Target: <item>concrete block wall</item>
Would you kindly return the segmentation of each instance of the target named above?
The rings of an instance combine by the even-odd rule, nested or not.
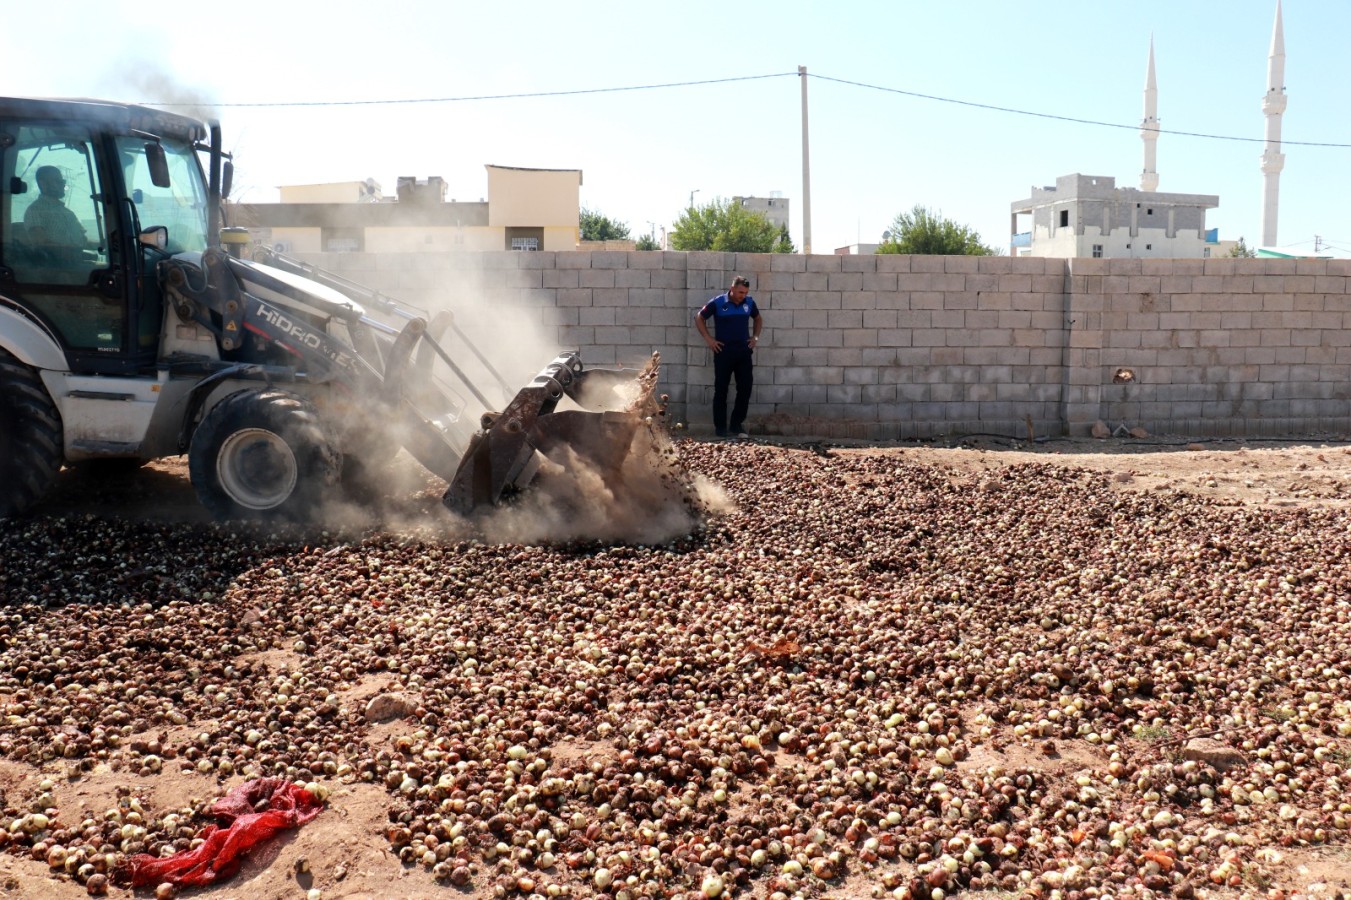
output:
[[[734,274],[746,274],[765,320],[764,345],[757,351],[756,386],[749,419],[753,430],[770,433],[889,439],[983,432],[1026,436],[1029,422],[1038,435],[1059,430],[1063,387],[1065,287],[1064,264],[1035,259],[879,255],[834,256],[688,253],[691,311],[727,286]],[[697,424],[708,421],[712,389],[712,356],[696,338],[691,345],[687,394],[689,418]]]
[[[1224,435],[1276,435],[1300,432],[1351,432],[1351,262],[1336,260],[1238,259],[1188,260],[1075,260],[1069,262],[1074,310],[1088,327],[1073,336],[1097,362],[1080,373],[1084,389],[1073,394],[1066,416],[1072,432],[1094,417],[1112,424],[1139,424],[1157,433]]]
[[[305,260],[417,306],[455,309],[456,320],[513,383],[523,384],[560,348],[578,348],[589,365],[640,365],[655,350],[663,355],[661,390],[671,397],[671,416],[699,433],[709,430],[713,363],[692,324],[695,311],[739,274],[747,275],[766,322],[748,425],[757,433],[882,440],[982,433],[1009,435],[1085,434],[1098,419],[1161,433],[1202,435],[1351,431],[1351,331],[1345,330],[1351,262],[1275,260],[1115,260],[984,257],[860,256],[606,251],[398,255],[309,254]]]

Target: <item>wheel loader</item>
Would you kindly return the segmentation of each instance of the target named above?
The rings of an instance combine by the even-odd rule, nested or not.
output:
[[[444,503],[462,516],[481,512],[528,488],[545,461],[594,466],[605,479],[618,479],[636,435],[661,426],[662,405],[654,396],[657,356],[643,369],[585,369],[577,351],[562,351],[522,388],[514,390],[447,313],[432,315],[281,254],[243,252],[248,233],[221,220],[234,169],[217,125],[142,106],[90,100],[0,98],[0,517],[19,515],[41,500],[63,466],[98,460],[123,460],[128,465],[186,453],[193,487],[204,506],[218,518],[307,520],[333,491],[370,478],[402,448],[448,483]]]

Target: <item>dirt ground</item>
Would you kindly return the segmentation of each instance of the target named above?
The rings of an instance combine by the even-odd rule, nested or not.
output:
[[[955,477],[976,477],[997,468],[1031,462],[1050,463],[1109,473],[1121,490],[1178,491],[1207,496],[1228,505],[1343,508],[1351,504],[1351,436],[1245,440],[1240,438],[1190,440],[1183,438],[1066,438],[1031,444],[989,439],[969,439],[953,447],[932,443],[881,445],[858,443],[829,443],[832,452],[894,454],[914,463],[949,469]],[[39,508],[42,515],[87,514],[149,520],[205,523],[211,520],[197,502],[190,483],[185,458],[169,458],[130,472],[107,472],[96,467],[63,470],[55,490]],[[417,512],[435,512],[442,485],[409,459],[401,456],[394,470],[396,480],[390,491],[406,510],[411,501]],[[784,441],[780,442],[784,447],[823,446],[824,442]]]
[[[959,448],[905,447],[881,451],[898,453],[911,460],[974,475],[1003,466],[1029,462],[1050,463],[1110,473],[1113,482],[1123,490],[1176,491],[1210,497],[1225,505],[1344,508],[1351,504],[1351,438],[1296,438],[1277,440],[1150,438],[1146,439],[1063,439],[1032,446],[973,441]]]
[[[884,453],[945,470],[951,479],[969,482],[1005,466],[1028,462],[1048,463],[1109,473],[1112,485],[1121,491],[1186,492],[1209,496],[1225,504],[1282,507],[1347,507],[1351,502],[1351,439],[1215,440],[1200,442],[1167,438],[1124,439],[1054,441],[1033,445],[970,441],[961,446],[905,445],[887,447],[830,445],[833,453]],[[403,867],[384,837],[389,795],[380,785],[334,783],[327,809],[313,822],[252,854],[236,877],[215,887],[185,892],[185,896],[258,900],[306,897],[309,890],[320,889],[322,898],[433,898],[480,895],[435,884],[424,872]],[[38,517],[90,514],[142,520],[205,523],[208,518],[196,503],[183,461],[167,459],[127,473],[76,469],[63,472],[56,491],[41,506]],[[155,810],[188,806],[222,795],[217,779],[167,767],[149,780],[103,767],[76,780],[62,777],[59,761],[49,773],[0,760],[0,790],[11,796],[29,796],[40,778],[53,778],[56,803],[66,821],[99,815],[116,804],[121,787]],[[1301,884],[1323,886],[1314,896],[1340,896],[1336,890],[1351,892],[1351,849],[1331,848],[1268,852]],[[73,898],[87,895],[79,885],[53,878],[45,863],[0,853],[0,898]],[[401,488],[412,491],[412,503],[434,512],[438,505],[435,481],[410,470]],[[272,651],[262,660],[273,674],[299,664],[283,651]],[[354,687],[344,702],[360,703],[386,686],[371,680]],[[868,897],[867,886],[847,883],[828,897]],[[383,727],[392,741],[404,726],[395,721]],[[133,896],[129,891],[113,887],[110,896]],[[298,872],[300,860],[308,861],[308,871]],[[154,896],[145,889],[134,896]]]

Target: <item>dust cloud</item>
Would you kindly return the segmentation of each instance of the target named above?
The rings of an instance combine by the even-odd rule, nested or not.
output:
[[[535,483],[512,503],[491,510],[467,523],[481,539],[491,543],[550,544],[584,541],[658,545],[685,537],[698,530],[709,518],[730,512],[733,506],[723,491],[705,477],[687,472],[679,462],[678,453],[658,425],[639,428],[619,473],[607,472],[567,448],[546,463]]]
[[[641,421],[619,472],[607,471],[566,447],[551,450],[531,487],[506,503],[464,519],[442,507],[435,485],[443,492],[484,413],[500,411],[563,351],[579,350],[558,340],[560,312],[545,291],[505,287],[498,283],[512,272],[468,267],[453,271],[452,282],[397,300],[426,312],[431,322],[448,312],[452,320],[437,340],[461,372],[440,363],[409,381],[410,397],[423,415],[436,418],[446,432],[447,446],[416,452],[414,437],[402,422],[381,421],[374,435],[361,416],[338,427],[350,434],[344,445],[377,449],[367,455],[388,460],[400,446],[408,448],[438,477],[432,479],[403,452],[393,465],[362,464],[368,485],[364,494],[348,490],[320,510],[324,527],[346,529],[372,526],[425,535],[430,526],[447,539],[476,539],[494,543],[558,543],[592,541],[661,544],[689,535],[709,519],[730,512],[733,506],[718,486],[683,469],[657,400],[659,373],[641,374],[642,360],[618,360],[603,348],[592,354],[603,358],[599,365],[582,350],[582,362],[588,370],[619,367],[631,370],[632,379],[588,381],[579,405],[565,396],[556,409],[626,410]],[[431,408],[447,393],[455,397],[455,411]],[[474,263],[472,254],[463,255],[466,265]]]

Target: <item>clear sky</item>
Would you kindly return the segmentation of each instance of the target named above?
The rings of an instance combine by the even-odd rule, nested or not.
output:
[[[1143,154],[1139,133],[1149,41],[1154,38],[1161,129],[1157,160],[1160,191],[1219,195],[1207,222],[1225,238],[1260,243],[1264,120],[1261,109],[1276,0],[1030,0],[805,2],[549,3],[464,3],[459,0],[238,4],[70,1],[26,6],[0,39],[5,94],[210,103],[236,156],[236,200],[272,202],[278,185],[375,179],[392,195],[398,175],[443,176],[454,200],[478,200],[486,196],[485,164],[583,170],[582,204],[643,233],[671,225],[688,203],[778,191],[791,202],[793,241],[802,248],[801,65],[808,68],[813,252],[878,239],[898,213],[920,203],[978,231],[987,243],[1007,248],[1010,204],[1070,173],[1113,176],[1119,186],[1138,186]],[[1313,250],[1315,238],[1351,254],[1351,117],[1346,111],[1351,72],[1351,1],[1284,0],[1287,90],[1278,243]],[[699,82],[715,83],[619,91],[606,89]],[[461,99],[560,92],[586,92],[552,96]],[[1124,127],[1082,124],[1049,117],[1090,120]]]

